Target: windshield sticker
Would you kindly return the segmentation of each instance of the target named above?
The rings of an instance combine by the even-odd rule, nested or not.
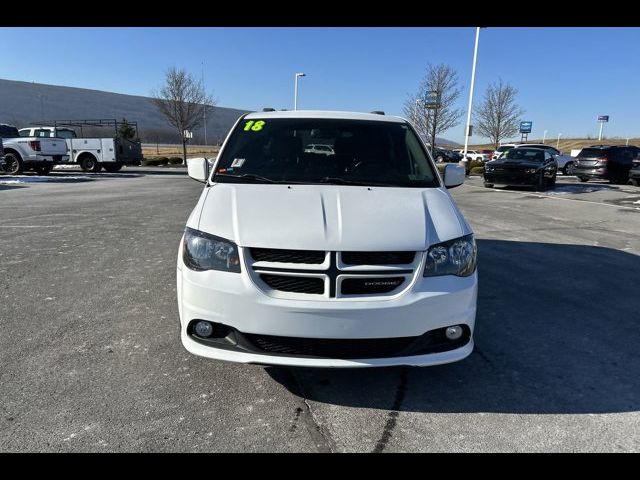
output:
[[[251,120],[247,122],[246,123],[244,127],[244,131],[255,131],[253,132],[261,131],[266,122],[262,120],[256,121]]]
[[[246,159],[244,158],[235,158],[230,166],[231,167],[236,167],[241,168],[244,163]]]

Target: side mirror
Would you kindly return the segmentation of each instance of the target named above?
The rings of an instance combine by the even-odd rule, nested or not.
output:
[[[187,163],[188,175],[193,179],[206,184],[208,178],[209,172],[209,161],[205,158],[193,158],[191,159],[187,159]]]
[[[465,177],[465,169],[463,166],[454,164],[447,164],[444,170],[444,183],[446,188],[454,188],[464,183]]]

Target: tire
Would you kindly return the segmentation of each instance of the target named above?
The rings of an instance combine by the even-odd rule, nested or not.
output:
[[[101,166],[93,155],[84,155],[80,161],[80,165],[82,169],[86,172],[100,172]]]
[[[578,177],[580,182],[586,183],[589,180],[588,177]]]
[[[49,175],[53,168],[53,165],[45,165],[41,166],[38,166],[34,169],[37,174],[38,175],[42,175],[44,176]]]
[[[4,173],[11,175],[18,175],[24,172],[24,164],[21,158],[18,154],[14,153],[5,153],[5,157],[3,169]]]
[[[547,185],[550,188],[555,188],[556,182],[556,176],[555,176],[551,179],[550,179]]]
[[[633,186],[637,187],[640,186],[640,180],[636,179],[630,179],[628,183]]]
[[[564,175],[573,175],[575,172],[575,166],[574,162],[567,162],[563,168],[562,170]]]
[[[443,163],[444,159],[442,156],[438,156],[437,158],[436,156],[436,162],[439,163]]]
[[[546,180],[544,177],[544,173],[541,172],[538,177],[538,180],[535,186],[535,190],[539,192],[544,191],[546,188]]]
[[[102,165],[106,172],[110,173],[114,173],[120,171],[123,165],[120,163],[106,163]]]
[[[485,182],[483,184],[485,188],[493,188],[494,186],[494,184]]]

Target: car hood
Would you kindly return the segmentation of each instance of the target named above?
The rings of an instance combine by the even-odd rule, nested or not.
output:
[[[199,217],[196,210],[190,219],[191,226],[205,232],[231,240],[244,247],[322,250],[411,251],[426,250],[430,245],[472,233],[447,191],[439,188],[428,189],[323,185],[276,185],[232,184],[215,184],[208,188],[201,199]]]

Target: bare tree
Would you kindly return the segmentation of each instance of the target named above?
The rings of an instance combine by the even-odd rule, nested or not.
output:
[[[420,134],[430,139],[431,146],[435,146],[437,135],[450,129],[458,124],[464,112],[462,108],[455,108],[456,102],[460,96],[462,90],[458,85],[457,73],[449,66],[444,64],[434,65],[428,64],[426,73],[421,81],[417,93],[409,95],[404,107],[405,114]]]
[[[186,165],[186,140],[184,130],[193,130],[202,124],[205,109],[216,104],[212,96],[206,93],[202,81],[197,79],[185,70],[171,67],[166,72],[164,85],[157,91],[152,91],[152,100],[171,126],[176,128],[182,140],[183,150],[183,161]]]
[[[498,82],[490,84],[485,92],[484,97],[481,103],[475,107],[476,126],[476,130],[479,135],[489,139],[493,143],[495,148],[497,148],[501,140],[507,138],[514,136],[519,130],[519,120],[524,112],[516,103],[516,99],[517,89],[507,83],[505,85],[500,78]]]

